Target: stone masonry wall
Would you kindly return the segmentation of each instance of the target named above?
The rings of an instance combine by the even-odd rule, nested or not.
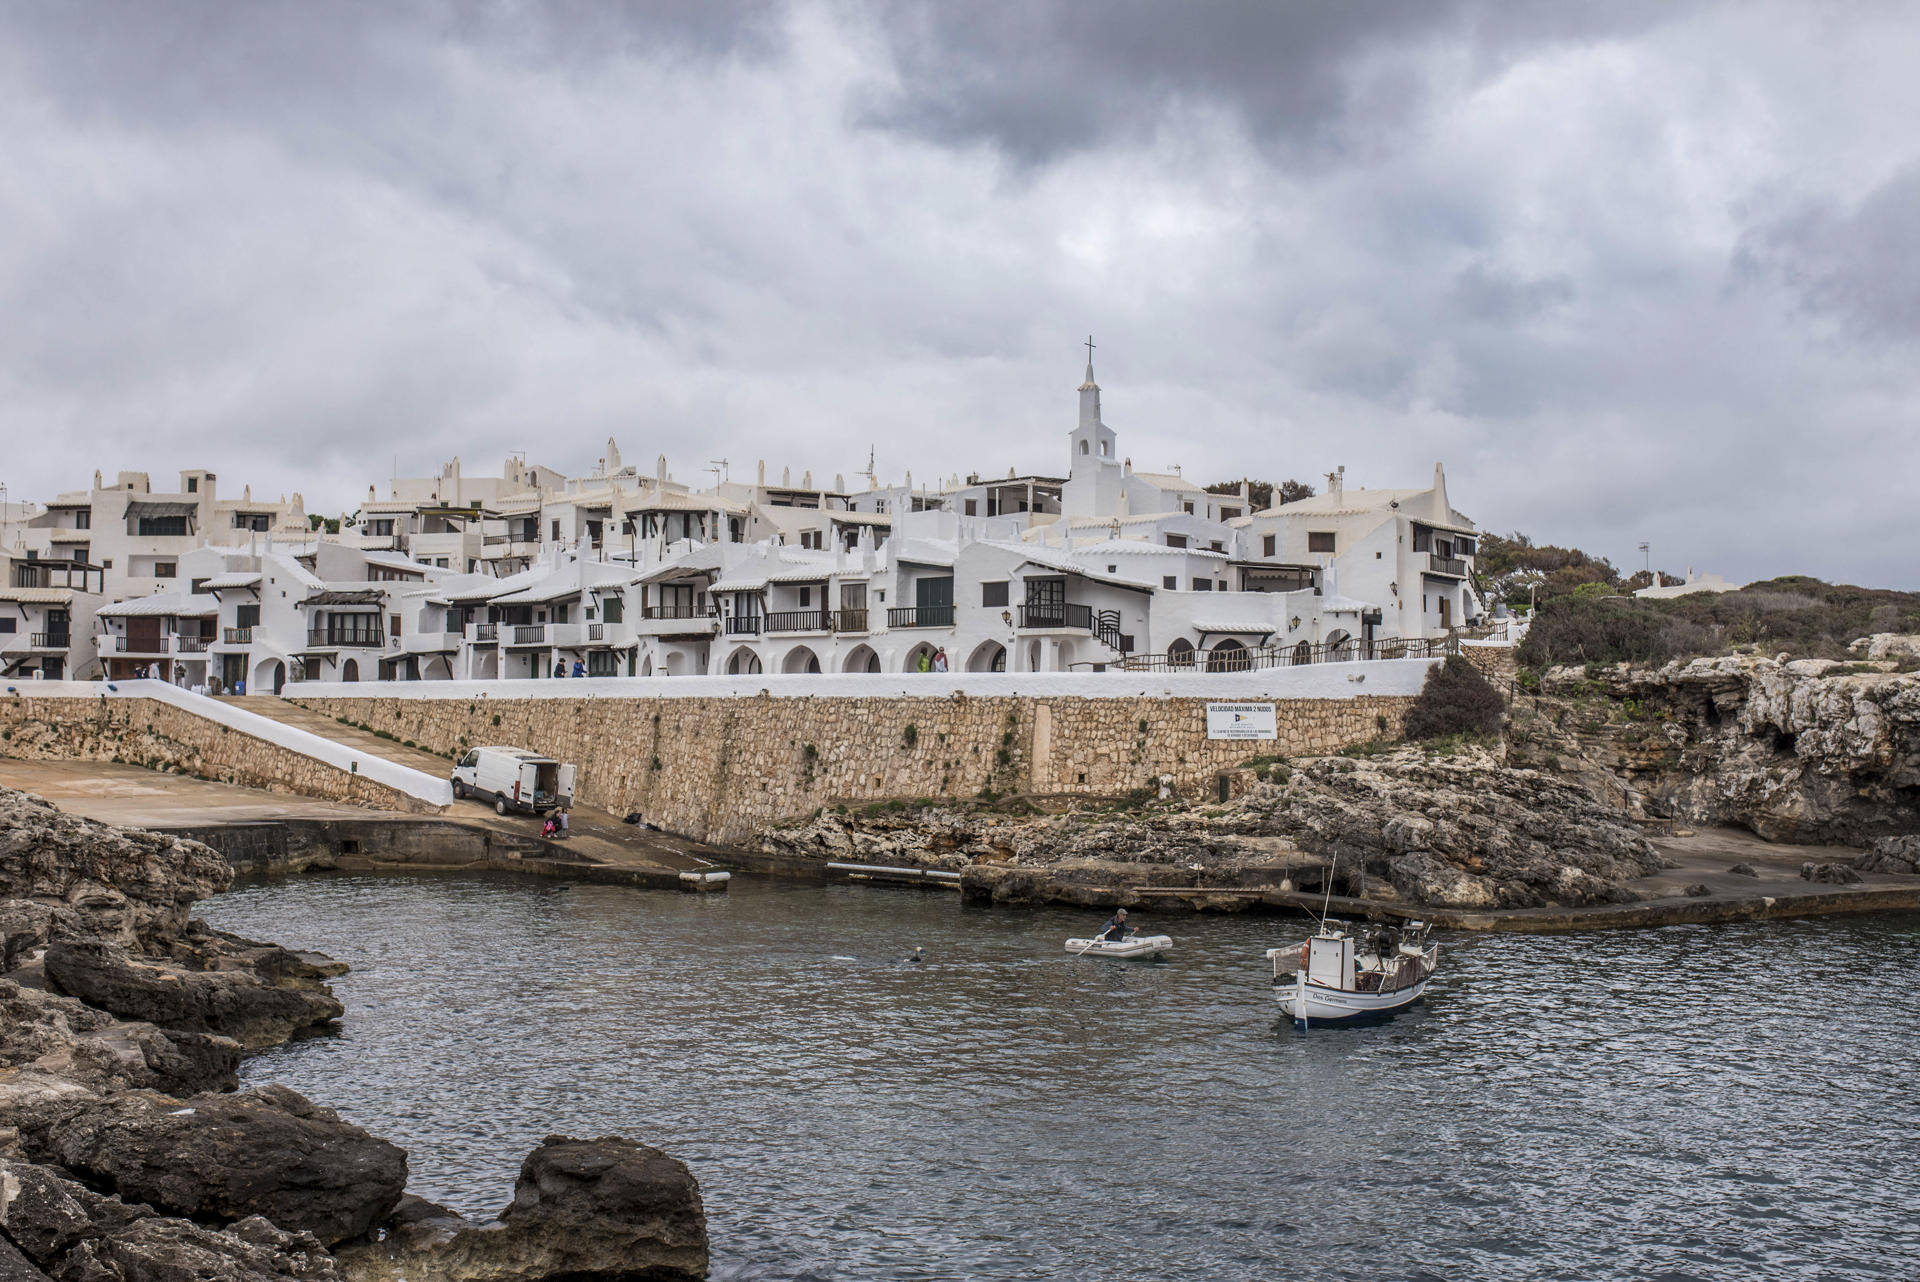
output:
[[[1277,700],[1278,742],[1207,740],[1204,698],[972,697],[959,693],[949,697],[426,698],[338,697],[299,699],[302,706],[449,754],[487,744],[527,747],[580,767],[578,801],[620,814],[636,810],[664,828],[716,843],[743,842],[759,830],[830,805],[909,797],[973,797],[984,791],[1112,795],[1155,786],[1162,775],[1183,795],[1206,795],[1223,772],[1258,754],[1316,755],[1375,738],[1398,738],[1411,697]]]
[[[92,700],[36,697],[0,697],[0,756],[37,760],[88,760],[121,762],[269,791],[361,805],[380,810],[437,813],[439,808],[382,784],[165,703],[149,699]]]

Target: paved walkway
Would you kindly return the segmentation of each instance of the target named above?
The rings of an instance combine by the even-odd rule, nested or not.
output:
[[[410,748],[401,742],[385,738],[271,695],[221,696],[221,701],[255,714],[332,740],[357,751],[444,779],[450,777],[453,763],[450,759],[420,748]]]
[[[87,761],[28,761],[0,757],[0,786],[38,794],[69,813],[122,826],[171,828],[297,820],[345,820],[400,823],[450,823],[486,830],[539,844],[540,821],[530,816],[497,817],[489,806],[473,801],[457,802],[442,816],[422,816],[377,810],[162,773],[135,766]],[[545,843],[550,858],[643,870],[695,871],[723,862],[722,853],[668,834],[642,831],[604,812],[585,807],[574,810],[569,841]]]

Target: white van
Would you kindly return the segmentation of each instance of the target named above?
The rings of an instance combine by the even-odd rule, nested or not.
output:
[[[483,800],[491,799],[498,814],[504,815],[512,811],[538,813],[572,801],[577,767],[522,749],[503,746],[484,746],[471,749],[455,766],[450,780],[455,798],[474,797]]]

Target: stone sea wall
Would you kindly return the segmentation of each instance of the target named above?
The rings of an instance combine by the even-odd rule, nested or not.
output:
[[[412,813],[437,813],[440,808],[379,782],[222,724],[161,700],[136,698],[88,699],[22,696],[0,698],[0,755],[29,760],[87,760],[121,762],[270,791]]]
[[[1216,791],[1220,774],[1259,754],[1315,755],[1377,738],[1398,738],[1411,696],[1275,699],[1278,741],[1208,740],[1205,697],[947,696],[773,696],[564,698],[420,697],[409,695],[299,697],[304,706],[447,754],[485,743],[527,747],[580,766],[579,801],[618,813],[637,811],[664,827],[705,841],[736,842],[825,806],[909,797],[972,797],[986,791],[1113,795],[1162,786],[1196,798]]]

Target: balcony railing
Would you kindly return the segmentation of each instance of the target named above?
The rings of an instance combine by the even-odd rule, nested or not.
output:
[[[38,632],[32,634],[31,647],[35,649],[65,649],[71,647],[70,632],[66,631]]]
[[[251,644],[253,637],[253,627],[248,626],[244,627],[228,627],[223,629],[222,638],[224,644]]]
[[[651,620],[668,620],[691,619],[704,617],[692,604],[662,604],[646,606],[643,610],[643,618]]]
[[[481,622],[473,624],[474,640],[478,643],[492,643],[498,640],[498,624],[494,622]]]
[[[166,636],[136,637],[108,634],[102,638],[102,652],[123,655],[154,655],[171,653],[170,638]]]
[[[310,648],[320,647],[333,648],[381,648],[385,641],[384,634],[378,628],[309,628],[307,642]]]
[[[757,635],[761,634],[763,621],[761,616],[736,615],[725,618],[725,632],[729,635]]]
[[[176,650],[181,653],[204,653],[208,648],[212,638],[204,636],[181,636],[176,638]]]
[[[533,625],[513,625],[511,643],[518,645],[533,645],[544,644],[546,640],[546,625],[542,624]]]
[[[1466,564],[1463,558],[1444,557],[1436,553],[1429,553],[1429,568],[1431,572],[1465,578],[1467,573]]]
[[[1019,627],[1023,629],[1048,629],[1071,628],[1091,631],[1093,627],[1093,615],[1091,607],[1083,604],[1060,602],[1027,602],[1019,607]]]
[[[869,631],[868,612],[864,607],[857,609],[842,609],[833,616],[833,629],[838,632],[855,633],[863,633]]]
[[[927,628],[952,626],[954,619],[954,607],[950,605],[940,606],[917,606],[888,609],[887,622],[889,628]]]
[[[605,626],[603,622],[592,622],[587,624],[587,642],[598,642],[605,640]]]
[[[830,630],[829,612],[819,609],[809,610],[770,612],[765,617],[765,631],[769,633],[784,632],[822,632]]]

